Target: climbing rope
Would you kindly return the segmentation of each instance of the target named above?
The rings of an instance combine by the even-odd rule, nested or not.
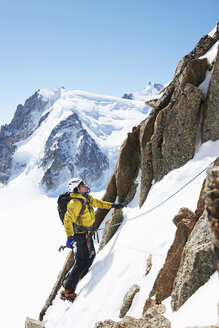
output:
[[[145,212],[134,217],[126,220],[103,228],[99,228],[95,230],[95,232],[108,229],[114,227],[124,224],[128,222],[136,219],[153,211],[164,204],[165,203],[172,198],[187,186],[197,178],[204,172],[205,172],[208,167],[216,162],[219,158],[218,156],[216,159],[209,164],[206,168],[201,171],[194,177],[180,188],[175,192],[168,197],[160,203]]]

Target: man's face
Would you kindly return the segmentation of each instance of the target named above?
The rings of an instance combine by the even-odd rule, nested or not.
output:
[[[86,184],[82,181],[79,185],[78,189],[80,193],[84,193],[87,192],[88,189],[87,188]]]

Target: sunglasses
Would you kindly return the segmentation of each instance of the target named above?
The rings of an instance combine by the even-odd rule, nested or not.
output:
[[[82,180],[78,186],[79,187],[81,187],[85,185],[85,184]]]

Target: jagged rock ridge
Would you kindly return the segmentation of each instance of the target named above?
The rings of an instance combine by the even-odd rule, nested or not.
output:
[[[41,97],[40,98],[37,91],[33,96],[26,100],[25,105],[18,105],[14,116],[11,123],[7,125],[2,126],[0,132],[0,159],[1,157],[0,166],[0,183],[6,184],[11,176],[15,166],[16,170],[18,165],[17,165],[12,162],[14,154],[17,148],[16,143],[26,140],[36,129],[43,114],[47,108],[48,102],[44,101]],[[22,163],[20,165],[20,170],[26,164]]]

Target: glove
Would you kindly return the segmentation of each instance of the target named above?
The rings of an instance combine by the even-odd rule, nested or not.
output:
[[[75,237],[72,236],[68,237],[68,238],[66,242],[66,247],[68,248],[72,248],[73,247],[74,239],[74,238]]]
[[[121,203],[113,203],[112,206],[112,208],[119,209],[123,208],[125,206]]]

